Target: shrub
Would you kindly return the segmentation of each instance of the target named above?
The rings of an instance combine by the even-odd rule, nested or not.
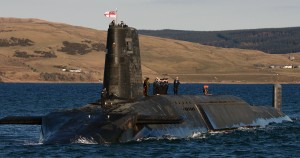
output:
[[[12,37],[9,39],[0,39],[0,47],[18,46],[31,46],[35,43],[29,39],[20,38]]]
[[[66,41],[63,42],[64,47],[63,47],[57,51],[66,52],[67,54],[74,55],[78,54],[82,55],[86,54],[90,52],[91,52],[91,51],[90,47],[86,44],[77,43],[73,43]]]
[[[27,52],[25,51],[15,51],[15,54],[13,56],[21,58],[25,58],[36,57],[33,55],[27,54]]]

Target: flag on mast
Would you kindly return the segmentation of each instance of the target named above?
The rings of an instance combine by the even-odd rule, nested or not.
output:
[[[104,16],[112,18],[116,18],[117,16],[117,11],[108,11],[104,13]]]

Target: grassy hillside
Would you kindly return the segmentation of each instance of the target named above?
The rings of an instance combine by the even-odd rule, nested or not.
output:
[[[106,31],[92,29],[64,24],[50,22],[34,19],[0,18],[0,81],[5,82],[97,82],[103,78],[106,37]],[[300,54],[293,54],[294,61],[289,60],[289,56],[281,54],[268,54],[258,51],[239,49],[228,49],[169,39],[147,36],[140,36],[143,77],[148,76],[152,81],[156,76],[163,77],[166,73],[168,78],[173,78],[179,75],[181,82],[215,82],[220,83],[261,82],[265,83],[282,82],[296,82],[300,81],[300,69],[270,69],[269,65],[300,65]],[[81,72],[69,72],[72,70],[81,70]]]
[[[170,38],[180,40],[199,43],[201,44],[214,46],[226,48],[236,48],[258,50],[272,54],[284,54],[291,53],[300,52],[300,27],[296,27],[292,28],[287,28],[265,29],[239,30],[227,31],[194,31],[172,30],[140,30],[141,34],[160,37],[166,38]]]

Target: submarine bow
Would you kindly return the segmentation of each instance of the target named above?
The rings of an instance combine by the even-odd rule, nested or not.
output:
[[[227,95],[156,95],[145,97],[143,95],[141,64],[138,35],[137,30],[124,24],[119,24],[111,23],[108,30],[107,39],[103,89],[105,92],[102,96],[101,100],[78,108],[62,110],[50,113],[44,116],[34,117],[8,117],[0,120],[0,124],[7,124],[11,123],[22,124],[41,124],[42,139],[40,140],[45,144],[68,143],[80,143],[80,140],[87,140],[93,143],[115,143],[141,139],[148,137],[162,137],[169,135],[181,138],[192,136],[194,133],[233,129],[246,126],[260,126],[262,121],[267,123],[274,122],[274,119],[282,121],[284,120],[291,121],[290,118],[281,112],[281,86],[277,84],[274,88],[274,103],[275,107],[259,106],[251,106],[243,100],[235,96]]]

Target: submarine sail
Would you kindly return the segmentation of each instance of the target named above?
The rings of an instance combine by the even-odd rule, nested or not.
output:
[[[142,97],[142,77],[141,66],[139,45],[139,41],[138,37],[137,30],[130,27],[124,24],[116,25],[113,23],[111,23],[108,30],[106,49],[105,67],[104,74],[104,78],[103,89],[106,88],[108,95],[114,95],[120,98],[125,99],[137,99]]]

